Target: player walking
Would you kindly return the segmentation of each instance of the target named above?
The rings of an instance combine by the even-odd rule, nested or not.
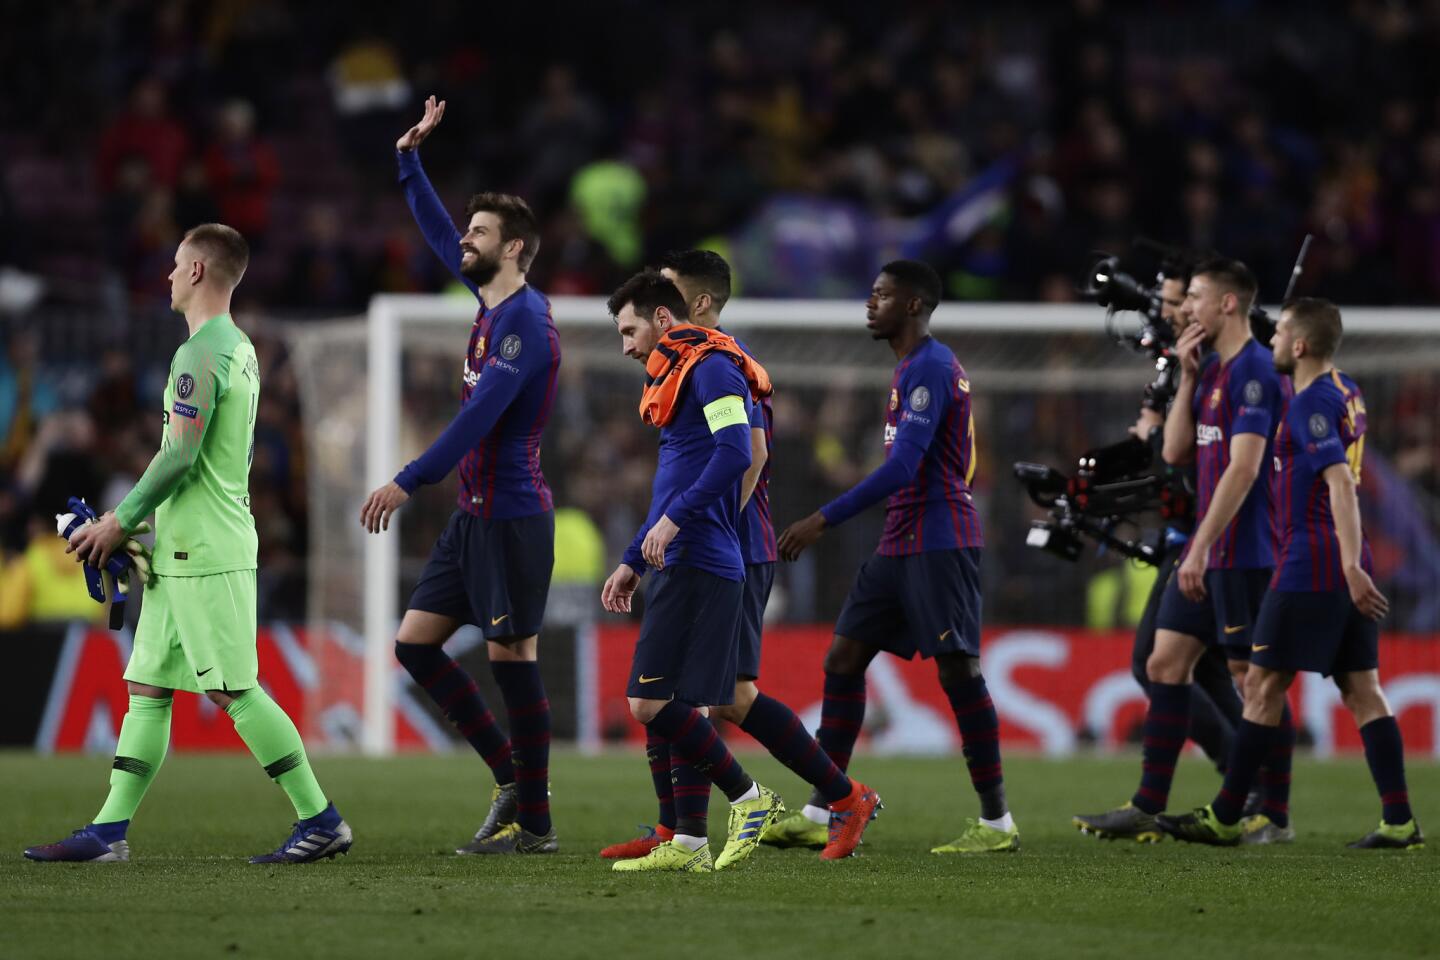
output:
[[[348,851],[353,835],[317,782],[295,725],[258,683],[256,586],[257,536],[250,509],[248,480],[260,391],[259,367],[252,344],[230,317],[230,300],[248,265],[248,245],[236,229],[207,223],[190,230],[179,244],[171,277],[171,308],[184,315],[191,336],[174,354],[164,395],[162,447],[120,506],[71,536],[69,550],[97,567],[153,512],[156,518],[152,571],[125,676],[130,704],[120,730],[107,799],[94,821],[62,841],[26,849],[25,857],[43,861],[128,861],[127,828],[167,754],[174,689],[203,693],[230,716],[239,736],[292,802],[298,821],[288,839],[272,853],[251,857],[250,863],[307,863]]]
[[[768,487],[773,418],[770,395],[753,402],[750,419],[751,464],[741,481],[741,514],[737,531],[745,567],[739,631],[737,672],[732,704],[715,707],[714,715],[740,727],[814,787],[828,806],[806,808],[805,835],[792,844],[822,848],[821,859],[839,859],[852,854],[881,801],[866,785],[851,781],[826,755],[788,706],[758,690],[763,620],[774,578],[776,539],[769,506]],[[693,250],[664,256],[659,273],[674,283],[687,305],[691,324],[719,331],[718,322],[731,293],[731,270],[723,257],[711,251]],[[668,744],[655,730],[647,728],[647,755],[660,808],[659,820],[651,835],[605,848],[600,855],[609,858],[638,858],[675,834],[675,787]],[[682,767],[680,779],[708,789],[708,781],[691,767]],[[750,356],[749,348],[736,338],[735,345]]]
[[[434,547],[412,595],[396,639],[396,657],[488,765],[496,778],[489,813],[471,842],[456,851],[463,854],[551,853],[559,848],[549,811],[548,770],[551,716],[537,661],[538,641],[553,567],[554,516],[551,492],[539,467],[541,437],[554,403],[561,351],[547,298],[526,283],[525,275],[538,250],[540,229],[524,200],[501,193],[479,193],[469,200],[467,232],[461,236],[425,176],[416,150],[442,120],[445,104],[431,96],[421,121],[397,141],[397,158],[407,201],[432,250],[481,302],[464,360],[460,412],[426,451],[365,500],[360,521],[372,534],[388,527],[390,515],[421,485],[439,483],[459,465],[458,506]],[[442,646],[464,624],[475,624],[485,636],[492,672],[504,698],[510,720],[511,739],[499,728],[472,679]]]
[[[660,429],[660,448],[648,517],[602,590],[602,604],[608,612],[627,613],[642,575],[654,568],[627,692],[631,714],[668,747],[676,812],[674,834],[640,858],[616,860],[614,870],[707,872],[728,867],[748,857],[784,807],[778,795],[749,778],[704,715],[708,706],[731,703],[736,686],[738,623],[745,586],[745,564],[736,530],[741,510],[741,479],[751,464],[751,411],[755,399],[770,394],[769,376],[729,336],[689,323],[688,306],[674,283],[651,270],[630,278],[608,301],[626,355],[646,364],[646,387],[640,407],[643,421]],[[713,866],[707,839],[708,800],[712,782],[732,803],[727,843]]]
[[[1362,532],[1357,496],[1366,425],[1364,400],[1356,383],[1332,365],[1343,332],[1340,311],[1329,301],[1303,297],[1285,305],[1272,346],[1275,369],[1294,378],[1295,395],[1277,429],[1274,443],[1279,561],[1269,592],[1265,595],[1253,635],[1244,715],[1222,788],[1210,804],[1185,815],[1156,817],[1159,827],[1180,840],[1222,845],[1242,842],[1241,805],[1258,769],[1282,734],[1281,715],[1297,670],[1332,675],[1358,726],[1383,809],[1379,828],[1348,846],[1359,848],[1411,848],[1423,846],[1423,837],[1408,802],[1401,733],[1378,680],[1378,622],[1388,610],[1388,602],[1371,580],[1371,556]]]
[[[897,358],[884,431],[886,462],[859,484],[808,517],[790,525],[779,538],[780,557],[792,561],[829,529],[887,498],[885,526],[876,552],[861,567],[835,628],[835,637],[824,662],[825,680],[819,743],[842,770],[846,769],[863,721],[866,696],[865,671],[881,650],[903,658],[932,657],[958,723],[971,781],[980,798],[981,814],[958,839],[932,849],[939,854],[1019,850],[1019,833],[1005,800],[997,716],[980,669],[980,555],[983,539],[970,485],[975,469],[975,441],[969,379],[953,353],[929,335],[929,320],[940,299],[941,281],[931,266],[902,259],[883,266],[867,303],[867,326],[875,340],[887,340]],[[801,833],[806,825],[783,822],[783,831]],[[812,796],[810,806],[820,806],[824,798]]]
[[[1240,262],[1216,258],[1195,267],[1182,309],[1192,321],[1176,344],[1182,362],[1180,384],[1165,423],[1164,460],[1176,466],[1195,460],[1197,476],[1197,528],[1160,602],[1155,648],[1147,664],[1151,685],[1144,730],[1142,776],[1131,802],[1101,814],[1075,816],[1072,822],[1080,829],[1103,837],[1155,841],[1163,836],[1154,819],[1166,806],[1176,764],[1187,735],[1194,668],[1209,645],[1220,644],[1237,681],[1243,683],[1249,662],[1252,627],[1274,567],[1270,484],[1256,481],[1271,455],[1271,439],[1282,410],[1284,387],[1267,350],[1252,337],[1247,317],[1257,289],[1254,275]],[[1253,824],[1273,841],[1294,839],[1288,818],[1290,764],[1296,732],[1286,706],[1271,755],[1265,758],[1269,773],[1262,807]],[[1201,347],[1208,342],[1215,350],[1201,358]]]

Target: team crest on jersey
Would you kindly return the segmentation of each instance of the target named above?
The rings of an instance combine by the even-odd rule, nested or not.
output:
[[[193,393],[195,386],[195,380],[192,375],[183,372],[177,380],[176,387],[177,393],[180,399],[188,399]]]
[[[1246,385],[1243,392],[1246,403],[1252,406],[1258,405],[1263,400],[1263,390],[1261,385],[1258,380],[1251,380]]]
[[[897,389],[892,388],[889,399],[888,408],[892,412],[898,409],[899,403],[899,397]]]
[[[486,344],[486,339],[483,335],[478,341],[475,349],[474,358],[477,363],[482,360]]]
[[[1322,413],[1315,413],[1309,419],[1308,423],[1311,434],[1318,439],[1326,437],[1330,431],[1330,424],[1328,419]]]
[[[510,334],[503,339],[500,346],[500,354],[506,360],[514,360],[521,353],[522,343],[520,337],[515,334]]]
[[[1217,386],[1212,392],[1209,403],[1210,409],[1218,409],[1222,400],[1222,390]]]
[[[970,391],[970,382],[964,378],[957,378],[956,384],[958,389],[962,392],[968,394]]]
[[[925,410],[928,406],[930,402],[930,393],[926,387],[922,386],[917,386],[912,392],[909,397],[909,403],[911,410],[917,412]]]

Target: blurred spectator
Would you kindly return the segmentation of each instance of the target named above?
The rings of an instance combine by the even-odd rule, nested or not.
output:
[[[303,238],[291,254],[291,266],[285,292],[286,302],[294,307],[310,310],[348,311],[356,309],[368,299],[361,286],[362,276],[355,253],[344,241],[340,216],[334,208],[320,203],[308,209],[305,217]]]
[[[190,146],[190,137],[182,123],[169,114],[166,89],[158,79],[147,78],[136,85],[127,108],[116,117],[100,136],[98,160],[99,186],[107,193],[114,188],[120,168],[128,160],[135,157],[143,159],[153,182],[170,188],[177,183]]]
[[[271,145],[255,136],[255,110],[250,104],[242,100],[231,100],[219,112],[216,137],[205,153],[205,168],[219,208],[222,221],[240,231],[250,243],[253,252],[262,245],[269,227],[271,197],[279,179],[279,165]]]
[[[0,358],[0,475],[10,476],[34,442],[42,419],[57,409],[59,399],[47,378],[38,353],[39,338],[33,331],[14,330],[10,333],[8,349]]]

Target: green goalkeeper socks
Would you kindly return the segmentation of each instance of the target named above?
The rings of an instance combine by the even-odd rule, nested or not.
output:
[[[172,700],[130,694],[127,712],[122,722],[110,779],[111,788],[106,800],[93,823],[111,823],[131,820],[163,761],[167,750],[170,729]]]
[[[285,712],[258,685],[235,696],[227,709],[237,732],[269,776],[277,782],[291,800],[299,820],[309,819],[326,809],[327,801],[309,764],[298,730]]]

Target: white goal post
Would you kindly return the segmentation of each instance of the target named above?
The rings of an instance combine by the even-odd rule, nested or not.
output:
[[[405,330],[410,324],[443,331],[455,338],[458,359],[464,328],[475,318],[475,302],[467,297],[436,295],[380,295],[370,302],[367,325],[364,444],[365,488],[371,490],[391,480],[400,467],[400,408]],[[1015,341],[1058,336],[1095,341],[1096,350],[1114,350],[1114,369],[1126,372],[1114,389],[1130,390],[1144,374],[1144,364],[1107,344],[1102,311],[1092,304],[944,304],[936,311],[931,328],[962,343],[967,335],[988,334],[992,342],[1002,337],[1016,356],[1013,368],[1002,363],[987,389],[1003,391],[1021,383],[1064,384],[1076,378],[1106,378],[1110,370],[1079,364],[1071,372],[1050,367],[1024,368],[1025,348]],[[395,690],[392,644],[402,610],[399,593],[400,545],[397,526],[404,511],[393,516],[388,533],[365,537],[363,552],[364,687],[361,744],[366,754],[383,755],[393,751]],[[849,341],[860,340],[864,311],[860,301],[737,300],[725,307],[724,325],[749,338],[752,333],[845,334]],[[1346,337],[1374,334],[1391,349],[1366,354],[1368,365],[1376,372],[1393,369],[1397,357],[1414,364],[1419,350],[1432,370],[1440,366],[1440,309],[1346,309]],[[632,365],[620,355],[618,340],[604,339],[613,326],[601,297],[554,297],[551,302],[563,343],[572,336],[586,336],[587,356]],[[834,371],[820,358],[797,355],[772,366],[786,369],[789,377],[821,382]],[[866,363],[881,377],[889,378],[889,366],[881,355]],[[969,357],[961,355],[972,376],[976,372]]]

